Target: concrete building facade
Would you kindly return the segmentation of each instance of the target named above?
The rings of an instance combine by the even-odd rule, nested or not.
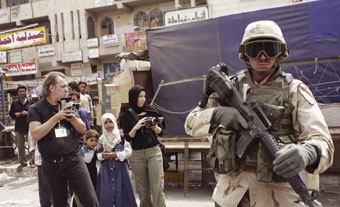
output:
[[[182,12],[189,9],[197,13],[194,9],[205,8],[209,13],[200,19],[212,18],[225,15],[291,4],[295,0],[1,0],[0,19],[0,67],[12,70],[21,66],[12,66],[28,63],[35,62],[36,72],[28,75],[21,73],[8,75],[12,81],[39,79],[52,70],[58,70],[71,77],[88,78],[95,74],[104,79],[105,67],[117,67],[117,54],[137,49],[145,49],[145,35],[143,31],[147,28],[167,25],[167,21],[171,22],[169,17],[165,18],[168,12]],[[28,40],[27,34],[43,34],[46,41],[38,44],[24,43],[19,46],[5,47],[10,39],[17,42],[24,39]],[[41,27],[46,30],[41,33],[35,33],[30,30]],[[19,36],[19,32],[26,35]],[[179,23],[180,19],[177,14]]]

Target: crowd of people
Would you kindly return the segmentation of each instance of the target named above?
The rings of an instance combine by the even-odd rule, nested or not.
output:
[[[22,170],[30,156],[34,155],[30,165],[36,164],[38,168],[39,193],[41,206],[63,207],[68,206],[135,207],[137,204],[129,169],[132,169],[136,190],[139,196],[139,207],[165,207],[163,161],[158,139],[164,132],[164,125],[160,123],[150,126],[145,124],[148,117],[161,117],[160,113],[153,107],[146,104],[146,89],[136,84],[129,91],[129,109],[122,112],[120,119],[121,133],[118,129],[117,117],[108,112],[97,118],[96,106],[98,103],[98,97],[91,98],[85,91],[87,86],[85,82],[66,82],[65,75],[59,72],[51,72],[46,76],[41,89],[41,100],[33,105],[26,97],[27,87],[18,86],[18,99],[11,104],[10,115],[14,120],[19,152],[19,163],[18,170]],[[251,142],[241,157],[235,156],[236,142],[245,131],[250,134],[253,129],[252,120],[246,120],[236,108],[229,106],[218,97],[222,94],[212,92],[208,81],[206,86],[207,90],[205,94],[208,101],[206,105],[195,108],[188,116],[184,126],[187,133],[193,136],[212,136],[213,143],[210,155],[217,182],[212,198],[217,206],[229,207],[260,206],[304,206],[303,202],[296,202],[299,196],[286,181],[305,170],[310,173],[319,174],[332,165],[334,148],[325,120],[312,94],[304,83],[281,71],[280,61],[288,57],[289,51],[280,27],[274,21],[258,21],[247,25],[239,51],[240,60],[245,62],[247,68],[232,76],[233,83],[245,100],[258,102],[271,123],[268,131],[278,144],[279,150],[273,158],[258,139]],[[31,144],[32,154],[26,158],[23,144],[27,134]],[[101,128],[96,127],[97,119],[101,120]],[[67,104],[66,96],[72,104]],[[96,162],[101,162],[98,170]]]
[[[38,180],[40,204],[43,207],[47,206],[62,207],[68,206],[137,207],[137,203],[129,169],[132,168],[141,202],[140,206],[165,206],[163,187],[164,183],[163,179],[162,160],[158,144],[155,140],[162,132],[162,125],[154,126],[145,126],[144,122],[146,115],[161,116],[157,111],[145,103],[145,89],[139,85],[137,92],[134,88],[130,90],[130,104],[142,119],[137,123],[133,120],[123,118],[123,130],[119,130],[115,116],[109,112],[97,117],[96,106],[100,100],[93,96],[93,105],[89,104],[92,100],[90,96],[85,94],[86,82],[66,82],[65,75],[59,72],[51,72],[46,76],[41,89],[40,100],[34,103],[27,98],[27,88],[23,86],[17,87],[18,99],[13,102],[9,113],[16,122],[15,129],[18,141],[24,145],[26,135],[29,143],[30,156],[26,157],[25,148],[19,151],[19,158],[20,164],[17,169],[19,171],[26,167],[29,160],[31,166],[36,165],[38,169]],[[137,153],[151,148],[146,157]],[[101,129],[97,130],[96,118],[101,119]],[[144,159],[143,167],[141,162],[133,162],[131,158],[138,159]],[[136,131],[144,127],[142,135]],[[157,185],[150,180],[157,177]],[[139,143],[146,142],[145,146]],[[148,169],[148,163],[152,164]]]

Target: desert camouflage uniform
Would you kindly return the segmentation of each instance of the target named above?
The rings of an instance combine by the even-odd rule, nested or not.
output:
[[[253,84],[259,89],[266,87],[278,78],[284,79],[285,77],[288,79],[287,102],[284,106],[290,110],[289,118],[292,132],[296,138],[295,143],[307,142],[318,145],[322,150],[319,162],[315,169],[312,169],[310,176],[306,176],[306,172],[300,173],[303,178],[310,178],[304,180],[308,185],[309,188],[318,188],[318,174],[324,171],[332,165],[333,159],[334,148],[328,128],[319,107],[312,94],[306,85],[300,81],[292,78],[291,74],[285,74],[279,70],[272,73],[277,73],[271,75],[259,84]],[[225,174],[216,174],[217,184],[212,197],[215,202],[223,207],[236,207],[244,196],[247,191],[249,192],[250,204],[252,207],[295,206],[305,206],[300,202],[299,204],[294,202],[298,199],[298,196],[287,182],[277,182],[273,181],[261,182],[256,171],[250,168],[238,168],[240,169],[230,171]],[[185,127],[186,133],[192,136],[206,136],[215,134],[218,128],[212,129],[210,122],[213,111],[218,104],[214,99],[210,98],[207,107],[203,109],[199,107],[195,108],[188,116],[185,123]],[[243,84],[250,81],[249,71],[245,70],[239,73],[241,78],[240,85],[242,95]],[[248,98],[250,89],[246,93]]]

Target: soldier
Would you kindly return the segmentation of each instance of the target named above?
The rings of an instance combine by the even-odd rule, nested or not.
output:
[[[196,107],[188,116],[185,123],[185,130],[189,135],[198,136],[213,135],[213,141],[218,144],[213,146],[210,155],[212,166],[217,172],[217,183],[212,197],[217,206],[229,207],[244,206],[260,207],[285,206],[305,206],[302,202],[297,203],[298,196],[286,180],[305,170],[310,173],[318,174],[323,172],[332,164],[334,148],[325,120],[311,92],[305,84],[299,80],[293,78],[291,74],[285,73],[280,69],[280,61],[288,57],[288,49],[280,28],[274,21],[258,21],[249,24],[245,30],[243,39],[240,45],[239,54],[240,59],[246,63],[247,69],[239,71],[230,79],[235,81],[235,86],[246,101],[258,101],[272,125],[269,131],[279,143],[280,150],[274,161],[270,158],[269,154],[258,139],[254,140],[248,147],[243,158],[239,158],[234,154],[239,130],[248,128],[248,124],[235,108],[225,106],[221,106],[211,94],[208,104],[205,108]]]

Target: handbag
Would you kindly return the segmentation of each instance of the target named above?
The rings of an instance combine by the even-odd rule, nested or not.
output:
[[[170,166],[166,155],[166,149],[163,143],[162,145],[157,138],[156,140],[160,148],[162,156],[163,164],[163,171],[166,171],[169,167]],[[128,109],[128,110],[133,116],[136,120],[138,122],[140,118],[137,115],[135,111],[131,108]]]

